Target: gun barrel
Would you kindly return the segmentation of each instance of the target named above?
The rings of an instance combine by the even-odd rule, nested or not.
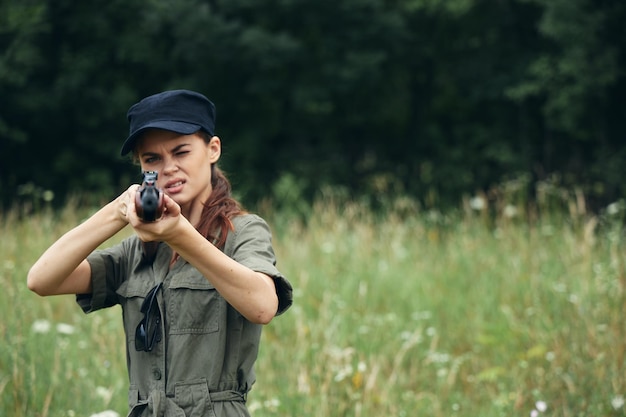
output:
[[[143,180],[142,185],[137,191],[135,204],[138,217],[145,222],[153,222],[160,218],[163,212],[164,207],[163,200],[163,191],[156,186],[156,181],[158,177],[158,173],[155,171],[148,171],[143,173]]]

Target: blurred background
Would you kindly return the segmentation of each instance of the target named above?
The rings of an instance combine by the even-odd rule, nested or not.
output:
[[[126,110],[142,97],[167,89],[183,88],[201,91],[217,105],[217,133],[223,140],[222,168],[228,173],[237,196],[249,206],[269,197],[281,205],[314,198],[326,186],[372,201],[387,195],[409,195],[428,207],[457,205],[462,197],[482,192],[488,198],[513,181],[532,199],[540,182],[578,189],[591,207],[601,208],[621,198],[626,190],[623,177],[626,154],[625,68],[626,34],[626,2],[620,0],[97,0],[86,2],[67,0],[0,0],[0,200],[3,208],[17,204],[62,206],[70,195],[96,202],[108,201],[140,178],[138,167],[118,154],[127,132]]]
[[[128,133],[126,110],[141,98],[168,89],[186,88],[202,92],[217,105],[217,132],[224,146],[220,164],[229,176],[236,196],[251,210],[264,216],[272,228],[279,268],[294,285],[295,306],[265,329],[257,370],[259,381],[249,398],[249,408],[257,417],[478,416],[626,417],[626,186],[624,179],[626,160],[626,0],[0,0],[0,237],[0,414],[4,416],[56,417],[126,415],[128,382],[119,308],[110,309],[87,320],[69,296],[41,300],[24,285],[29,267],[54,239],[89,216],[90,211],[141,180],[139,168],[118,152]],[[111,245],[134,232],[131,228],[111,239]]]

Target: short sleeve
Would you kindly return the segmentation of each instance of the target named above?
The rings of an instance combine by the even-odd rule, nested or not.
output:
[[[114,246],[103,250],[97,250],[90,254],[87,259],[91,269],[91,276],[92,292],[89,294],[80,294],[76,295],[76,301],[84,312],[88,313],[112,306],[118,304],[117,289],[124,278],[123,270],[128,258],[127,254],[129,247],[129,241],[126,241]]]
[[[293,290],[291,284],[276,267],[276,259],[271,241],[272,237],[269,227],[265,221],[257,215],[248,214],[242,216],[238,216],[233,219],[234,231],[229,233],[224,250],[226,254],[241,264],[257,272],[263,273],[273,278],[276,288],[279,304],[277,315],[284,313],[293,303]]]

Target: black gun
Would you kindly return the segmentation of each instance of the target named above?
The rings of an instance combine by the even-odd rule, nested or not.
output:
[[[164,210],[163,191],[156,186],[156,181],[158,177],[158,173],[155,171],[145,171],[143,174],[142,186],[137,190],[135,204],[138,217],[145,222],[153,222],[160,218]]]

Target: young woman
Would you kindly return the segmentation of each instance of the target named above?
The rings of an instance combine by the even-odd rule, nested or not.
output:
[[[143,171],[157,172],[156,186],[163,190],[163,209],[154,221],[143,221],[138,214],[136,195],[140,185],[135,184],[84,222],[68,232],[50,246],[31,268],[28,275],[28,287],[39,295],[74,294],[80,307],[87,313],[118,304],[122,306],[130,383],[129,392],[130,416],[247,416],[246,397],[255,379],[253,366],[257,356],[262,326],[289,308],[292,302],[292,287],[277,269],[268,226],[259,216],[245,212],[230,194],[230,184],[217,165],[221,152],[221,141],[214,133],[215,107],[204,95],[186,90],[172,90],[148,97],[129,108],[130,135],[122,146],[122,156],[132,151]],[[128,225],[134,229],[135,234],[118,245],[100,251],[97,247]]]

